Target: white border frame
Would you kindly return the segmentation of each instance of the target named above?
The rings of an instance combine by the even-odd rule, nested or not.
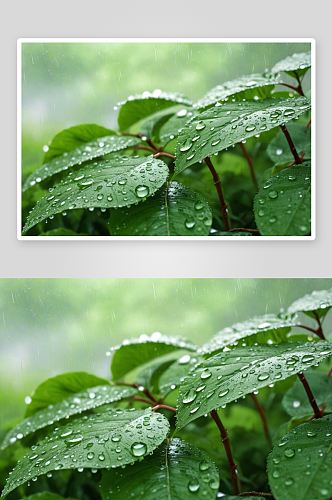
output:
[[[143,240],[168,241],[223,241],[227,240],[264,241],[280,240],[293,241],[306,241],[315,240],[316,236],[316,40],[311,38],[188,38],[19,38],[17,42],[17,239],[21,241],[42,241],[46,240],[59,241],[112,241],[116,240],[135,241]],[[311,43],[311,92],[312,112],[311,133],[312,167],[311,232],[311,236],[263,236],[255,237],[239,236],[235,237],[229,236],[212,237],[208,236],[85,236],[22,236],[21,231],[22,224],[21,213],[21,189],[22,167],[21,160],[22,128],[22,83],[21,44],[26,43],[240,43]]]

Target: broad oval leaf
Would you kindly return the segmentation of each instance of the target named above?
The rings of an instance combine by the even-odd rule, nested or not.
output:
[[[38,202],[27,219],[23,234],[36,224],[50,216],[75,208],[92,208],[96,207],[107,208],[119,208],[137,203],[150,196],[165,183],[169,173],[167,165],[163,161],[156,159],[151,156],[145,157],[118,157],[88,166],[74,173],[71,173]]]
[[[291,327],[296,325],[296,316],[282,317],[284,316],[273,314],[268,314],[261,316],[257,316],[223,329],[214,336],[206,343],[202,347],[202,352],[211,354],[215,351],[220,350],[229,345],[236,345],[239,340],[245,340],[253,335],[269,332],[268,338],[275,343],[279,343],[286,340],[286,336],[291,329]],[[262,339],[256,340],[255,338],[255,342],[262,343]]]
[[[159,111],[177,104],[181,104],[191,106],[195,103],[180,93],[172,92],[174,93],[163,92],[159,90],[155,90],[153,93],[145,92],[141,95],[133,96],[123,103],[122,104],[119,112],[118,119],[119,128],[121,131],[126,130],[132,125],[141,120]]]
[[[217,86],[209,91],[197,103],[197,107],[201,109],[212,105],[217,102],[227,100],[230,96],[237,100],[244,99],[265,98],[269,96],[274,87],[278,82],[273,75],[253,74],[240,77]]]
[[[66,152],[70,152],[81,145],[100,138],[118,134],[114,131],[95,124],[84,124],[82,125],[74,126],[67,129],[63,130],[54,137],[47,147],[48,149],[44,156],[43,164],[47,163],[56,157]]]
[[[193,108],[187,107],[180,110],[167,120],[165,124],[162,125],[159,132],[160,140],[162,142],[167,142],[173,139],[178,136],[182,129],[186,124],[190,120],[197,115],[197,111]]]
[[[286,58],[279,62],[272,68],[271,73],[274,74],[278,73],[282,71],[286,72],[287,74],[291,74],[295,71],[297,72],[298,76],[302,76],[311,66],[311,53],[310,51],[306,53],[296,53],[291,56],[286,57]]]
[[[293,314],[298,312],[302,312],[311,317],[315,318],[315,312],[320,317],[325,316],[329,310],[332,306],[332,288],[328,290],[313,291],[311,294],[308,294],[293,302],[289,307],[286,314]]]
[[[178,438],[174,438],[156,450],[151,457],[147,457],[142,461],[129,468],[119,471],[114,470],[104,471],[102,480],[101,491],[103,500],[126,500],[132,497],[138,500],[190,500],[194,498],[200,500],[215,500],[219,487],[219,473],[211,459],[204,453],[194,446]]]
[[[175,176],[189,166],[199,161],[248,138],[281,125],[299,116],[310,109],[310,102],[304,97],[286,99],[282,98],[270,98],[262,100],[252,100],[244,102],[234,102],[222,104],[209,109],[200,114],[188,123],[179,135],[176,148],[175,171]]]
[[[142,335],[136,339],[126,340],[119,346],[111,348],[111,352],[114,352],[111,365],[111,369],[114,380],[119,379],[132,370],[156,358],[177,350],[197,351],[198,347],[187,339],[179,336],[166,336],[156,332],[150,336]]]
[[[110,213],[109,226],[110,234],[116,236],[128,235],[155,236],[208,236],[212,223],[212,212],[207,202],[199,194],[187,187],[175,181],[173,181],[158,191],[155,196],[151,197],[144,202],[130,208],[130,210],[126,209],[119,210]]]
[[[251,347],[242,347],[229,351],[219,353],[202,362],[196,369],[190,372],[180,387],[177,411],[177,431],[193,420],[243,396],[254,391],[300,372],[318,363],[323,359],[332,354],[332,345],[324,341],[315,343],[289,342],[273,345],[268,344]]]
[[[310,161],[284,169],[270,178],[258,192],[254,200],[254,205],[255,219],[258,229],[262,235],[271,236],[304,236],[309,234],[311,230],[311,162]]]
[[[97,407],[127,398],[137,394],[137,389],[126,386],[115,386],[105,385],[103,386],[97,386],[65,398],[45,408],[40,410],[26,418],[7,433],[1,445],[1,449],[5,448],[16,441],[38,430],[63,419]]]
[[[285,410],[290,416],[300,418],[313,415],[313,410],[303,385],[300,380],[296,380],[293,386],[287,391],[282,400],[282,405]],[[332,393],[331,389],[332,383],[332,378],[327,376],[325,372],[315,370],[308,370],[305,375],[319,408],[326,404],[325,413],[332,413]]]
[[[158,379],[158,385],[160,393],[167,393],[177,388],[188,374],[196,365],[202,361],[202,357],[198,355],[192,355],[186,354],[174,362],[162,373]]]
[[[305,153],[305,160],[310,159],[311,157],[311,132],[309,128],[307,129],[304,123],[291,122],[287,125],[287,129],[292,139],[298,154]],[[288,163],[288,165],[294,161],[294,158],[291,151],[284,133],[280,130],[277,135],[268,145],[266,151],[271,160],[278,164],[282,165]]]
[[[123,410],[117,409],[98,414],[80,418],[56,430],[31,449],[33,450],[19,462],[8,479],[2,494],[3,497],[20,485],[29,480],[53,470],[66,469],[90,468],[101,469],[110,467],[114,468],[134,462],[149,454],[164,441],[169,432],[170,426],[168,421],[162,414],[154,413],[150,408],[145,410]]]
[[[24,191],[45,179],[76,165],[80,165],[85,162],[105,155],[114,152],[126,149],[126,148],[135,146],[141,142],[140,138],[126,136],[126,137],[110,135],[110,136],[102,137],[82,145],[67,153],[67,152],[57,157],[45,164],[34,172],[27,178],[23,186],[23,191]]]
[[[330,480],[332,473],[332,457],[331,453],[332,441],[332,416],[326,416],[320,419],[314,419],[295,428],[284,436],[268,457],[268,473],[269,483],[275,500],[311,500],[315,499],[324,500],[330,499],[332,495],[332,484]]]

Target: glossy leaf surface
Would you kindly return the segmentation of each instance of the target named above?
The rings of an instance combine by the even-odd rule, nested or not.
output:
[[[326,290],[314,291],[295,301],[290,305],[287,311],[288,314],[292,314],[298,312],[303,312],[309,316],[315,319],[315,313],[317,313],[319,317],[325,316],[329,310],[332,306],[332,289]]]
[[[193,108],[186,107],[180,110],[167,120],[165,124],[160,128],[160,138],[161,142],[167,142],[177,137],[182,129],[186,124],[190,120],[197,115],[197,111]]]
[[[305,160],[311,159],[311,130],[306,128],[305,123],[292,123],[292,122],[287,125],[287,129],[294,144],[298,155],[305,153]],[[277,135],[269,144],[266,151],[269,157],[277,164],[284,164],[288,163],[290,165],[294,160],[293,156],[284,133],[280,130]]]
[[[192,355],[186,354],[177,360],[164,371],[159,378],[158,383],[160,392],[164,394],[169,392],[179,386],[184,379],[188,374],[196,365],[202,361],[202,357],[198,355]]]
[[[275,74],[283,71],[289,74],[295,71],[297,72],[298,76],[302,76],[311,66],[311,51],[304,53],[294,54],[291,56],[286,57],[286,58],[279,62],[272,68],[271,73]]]

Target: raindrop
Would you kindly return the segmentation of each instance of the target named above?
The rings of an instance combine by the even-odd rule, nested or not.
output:
[[[270,223],[272,223],[276,222],[277,218],[276,216],[272,216],[269,220]]]
[[[218,394],[220,395],[217,396],[222,397],[228,394],[229,390],[227,388],[226,390]]]
[[[183,399],[183,403],[185,404],[190,403],[195,400],[197,395],[194,389],[190,389],[186,394]]]
[[[194,207],[197,210],[201,210],[203,208],[203,204],[202,202],[198,200],[195,204]]]
[[[198,490],[200,486],[198,482],[196,482],[198,481],[194,479],[190,481],[189,480],[188,487],[188,488],[190,492],[194,492],[198,491]]]
[[[304,355],[302,358],[302,362],[304,363],[308,363],[314,360],[315,358],[313,356],[309,355]]]
[[[79,434],[77,434],[72,437],[66,440],[65,441],[66,444],[73,444],[81,442],[83,440],[83,436]]]
[[[254,131],[256,127],[254,126],[256,125],[250,125],[245,128],[246,132],[250,132]]]
[[[276,155],[281,155],[283,152],[283,150],[279,148],[279,149],[276,150]]]
[[[308,437],[315,437],[316,436],[316,432],[314,431],[308,431],[307,433]]]
[[[212,374],[210,370],[209,369],[205,369],[201,374],[201,378],[203,379],[207,379],[207,378],[211,377]]]
[[[140,198],[144,198],[148,196],[149,194],[149,188],[146,186],[138,186],[135,191],[137,197]]]
[[[218,143],[219,145],[220,139],[217,140],[211,143],[212,146],[216,146]]]
[[[85,180],[78,183],[79,186],[87,186],[93,184],[94,180],[93,182],[93,179],[89,178]]]
[[[278,197],[278,192],[274,190],[275,191],[270,191],[269,196],[271,199],[274,199]]]
[[[103,453],[100,453],[98,457],[98,458],[100,461],[104,461],[105,459],[105,457]]]
[[[188,364],[191,358],[190,355],[185,355],[181,357],[178,361],[179,364]]]
[[[195,221],[193,217],[188,217],[185,222],[185,226],[189,229],[193,228],[195,225]]]
[[[147,447],[146,444],[142,443],[134,443],[131,447],[131,452],[135,457],[139,457],[144,455],[147,451]]]
[[[285,481],[285,485],[287,486],[291,486],[294,482],[293,478],[289,477],[291,478],[289,478]]]
[[[301,404],[301,402],[296,400],[297,401],[293,401],[293,406],[294,408],[298,408]]]
[[[203,471],[207,470],[209,467],[209,465],[207,461],[206,460],[202,460],[199,465],[199,469]]]
[[[183,109],[178,112],[176,114],[177,117],[182,117],[186,116],[187,112],[187,110],[185,109]]]
[[[295,453],[295,450],[293,449],[286,449],[284,453],[285,457],[290,458],[294,457]]]
[[[293,175],[289,175],[289,177],[288,177],[290,181],[292,181],[296,180],[296,177]]]
[[[87,458],[90,460],[94,458],[94,453],[93,452],[89,452],[87,455]]]
[[[205,124],[201,122],[196,125],[196,130],[201,130],[205,128]]]
[[[187,151],[192,147],[192,143],[188,138],[187,140],[181,148],[180,146],[180,151],[183,152]]]
[[[269,378],[270,374],[269,376],[269,373],[265,372],[263,372],[258,376],[258,380],[263,381]]]

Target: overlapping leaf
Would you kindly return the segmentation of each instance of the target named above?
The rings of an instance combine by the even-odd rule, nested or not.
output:
[[[4,496],[25,482],[47,472],[62,469],[94,468],[98,469],[110,467],[114,468],[134,462],[149,454],[164,441],[169,432],[170,426],[168,420],[162,415],[148,410],[124,410],[117,409],[102,413],[80,418],[63,427],[58,429],[34,446],[31,452],[18,463],[8,480],[2,494]]]
[[[197,115],[195,108],[185,107],[180,110],[167,120],[165,124],[163,124],[161,128],[159,133],[161,142],[165,142],[173,139],[178,136],[180,132],[187,122]]]
[[[45,408],[40,410],[26,418],[7,433],[1,445],[2,450],[17,440],[22,438],[38,430],[63,419],[100,406],[106,404],[130,397],[137,393],[137,389],[126,386],[116,386],[104,385],[91,388],[67,397]]]
[[[110,234],[116,236],[136,235],[147,236],[208,236],[212,223],[212,212],[207,202],[199,194],[187,187],[177,182],[173,181],[158,191],[155,195],[144,202],[130,208],[118,210],[110,213],[109,226]]]
[[[199,161],[248,138],[281,125],[299,116],[310,109],[310,102],[304,97],[286,99],[282,98],[270,98],[262,100],[252,100],[244,102],[232,102],[213,107],[195,117],[180,133],[176,149],[175,170],[175,175],[191,165]]]
[[[58,213],[75,208],[92,208],[96,207],[107,208],[119,208],[137,203],[150,196],[164,184],[168,176],[168,167],[163,161],[156,159],[151,156],[145,157],[119,157],[92,165],[88,165],[83,169],[70,174],[37,203],[28,218],[23,231],[24,233],[39,222]]]
[[[316,499],[323,500],[331,499],[332,494],[332,484],[330,480],[332,472],[332,416],[325,416],[324,418],[311,420],[297,427],[284,436],[268,457],[268,478],[273,495],[276,500],[310,500]]]
[[[292,326],[296,325],[296,316],[292,316],[284,317],[280,315],[271,314],[267,314],[262,316],[258,316],[235,324],[230,327],[226,327],[215,335],[206,343],[202,347],[202,352],[210,354],[223,348],[230,345],[237,345],[239,340],[246,342],[248,337],[255,336],[255,341],[259,343],[263,343],[263,338],[265,341],[269,340],[275,343],[279,343],[285,340],[287,335],[290,331]],[[256,336],[262,334],[260,338]]]
[[[278,73],[282,71],[286,72],[287,74],[291,74],[295,71],[297,72],[298,76],[302,76],[311,66],[311,53],[310,51],[306,53],[302,53],[294,54],[286,58],[279,62],[272,68],[271,73],[274,74]]]
[[[292,167],[284,169],[270,178],[258,192],[254,200],[254,205],[255,219],[258,229],[262,235],[271,236],[301,236],[308,235],[311,230],[311,162],[307,161],[299,165],[293,165]]]
[[[305,153],[305,160],[310,159],[311,157],[311,136],[310,129],[307,129],[305,123],[288,123],[287,128],[298,154]],[[280,130],[277,135],[269,144],[266,150],[267,154],[275,163],[280,164],[292,163],[294,159],[286,138],[284,133]]]
[[[297,312],[303,312],[310,317],[315,318],[315,313],[317,313],[319,317],[324,317],[332,306],[332,289],[326,290],[314,291],[310,294],[308,294],[292,303],[289,307],[287,311],[288,314],[293,314]]]
[[[105,471],[102,478],[101,491],[103,500],[110,500],[116,498],[120,500],[126,500],[132,496],[139,500],[190,500],[194,497],[199,500],[215,499],[219,488],[219,475],[215,465],[207,455],[194,446],[178,438],[174,438],[155,451],[152,456],[137,464],[118,473],[116,470]]]
[[[125,340],[122,345],[112,348],[113,354],[111,369],[114,379],[120,379],[127,373],[140,366],[160,356],[182,349],[192,351],[197,351],[197,346],[186,339],[179,336],[169,336],[161,335],[158,331],[150,336],[142,335],[137,339]]]
[[[186,354],[171,364],[158,378],[158,388],[161,393],[167,393],[179,386],[180,384],[188,374],[196,365],[202,361],[202,357],[198,355],[192,355]]]
[[[101,157],[112,152],[116,152],[137,145],[142,141],[139,138],[126,136],[126,137],[112,135],[110,136],[102,137],[81,145],[70,152],[66,152],[46,163],[27,178],[23,186],[23,191],[41,181],[69,168],[83,163],[96,158]]]
[[[177,426],[178,430],[193,420],[245,395],[273,383],[286,378],[306,369],[332,354],[332,345],[327,342],[323,341],[318,343],[287,342],[275,345],[259,345],[252,347],[242,347],[229,351],[219,353],[202,362],[195,370],[190,372],[180,387],[180,394],[178,399],[177,420]]]

